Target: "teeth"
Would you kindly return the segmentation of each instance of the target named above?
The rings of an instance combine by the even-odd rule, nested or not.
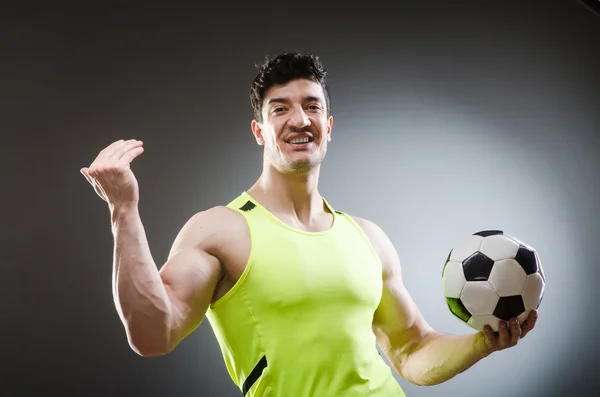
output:
[[[299,143],[307,143],[309,142],[309,138],[307,137],[304,137],[300,138],[296,138],[291,140],[290,142],[294,144]]]

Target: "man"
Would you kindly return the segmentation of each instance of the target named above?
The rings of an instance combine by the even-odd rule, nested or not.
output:
[[[251,87],[251,101],[255,116],[250,126],[258,144],[264,146],[263,171],[256,183],[228,204],[197,213],[186,223],[176,238],[166,263],[159,271],[151,255],[138,210],[139,189],[129,163],[143,152],[142,141],[118,141],[103,149],[91,165],[80,170],[110,208],[115,239],[113,292],[115,303],[132,349],[142,356],[158,356],[170,352],[207,317],[218,339],[230,377],[246,396],[316,397],[405,396],[377,349],[378,345],[400,377],[419,385],[436,385],[457,375],[491,353],[516,345],[535,325],[536,312],[521,326],[514,319],[507,325],[503,323],[497,335],[490,330],[460,337],[436,332],[425,321],[402,282],[400,261],[393,245],[383,231],[372,222],[335,210],[318,192],[319,171],[331,138],[333,124],[325,69],[317,56],[287,53],[265,61]]]

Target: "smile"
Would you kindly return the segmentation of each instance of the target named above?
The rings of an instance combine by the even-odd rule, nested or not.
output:
[[[296,144],[301,144],[311,142],[311,139],[308,137],[298,137],[300,138],[295,138],[289,141],[289,143]]]

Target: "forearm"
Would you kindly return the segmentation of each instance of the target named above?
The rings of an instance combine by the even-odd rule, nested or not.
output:
[[[463,372],[488,355],[485,344],[485,336],[481,333],[472,334],[463,336],[458,336],[432,332],[427,335],[417,344],[411,350],[404,360],[401,370],[402,375],[411,382],[421,385],[435,385],[446,381]]]
[[[125,327],[130,346],[141,355],[152,355],[161,354],[169,343],[169,328],[171,308],[170,301],[156,265],[152,257],[147,239],[137,206],[132,206],[124,208],[111,208],[112,222],[112,229],[114,237],[113,295],[116,308]]]

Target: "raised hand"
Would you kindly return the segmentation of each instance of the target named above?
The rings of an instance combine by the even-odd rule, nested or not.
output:
[[[97,194],[113,208],[128,205],[137,205],[139,198],[139,189],[137,181],[130,167],[131,162],[143,152],[142,141],[131,139],[133,140],[120,140],[113,143],[101,151],[89,167],[84,167],[80,171],[94,188]]]

